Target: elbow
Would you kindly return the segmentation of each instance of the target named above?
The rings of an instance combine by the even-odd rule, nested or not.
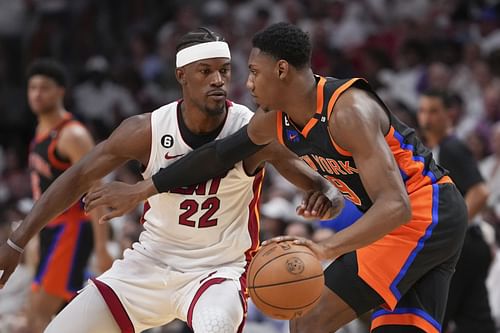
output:
[[[393,197],[384,201],[386,209],[387,214],[390,218],[394,227],[398,227],[401,225],[405,224],[411,220],[412,216],[412,211],[409,198],[406,193],[402,193],[397,196],[393,196]]]
[[[404,224],[410,221],[412,217],[412,210],[409,197],[406,193],[404,193],[398,198],[396,206],[398,219],[400,223],[400,225]]]

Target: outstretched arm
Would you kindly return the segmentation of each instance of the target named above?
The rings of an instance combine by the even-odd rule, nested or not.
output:
[[[85,198],[86,207],[88,211],[100,206],[105,206],[111,209],[107,214],[102,217],[103,221],[125,214],[147,198],[160,192],[165,192],[172,188],[195,184],[217,176],[232,168],[235,163],[245,157],[244,166],[247,172],[252,174],[267,161],[274,165],[279,172],[292,183],[306,192],[303,202],[297,209],[297,213],[307,218],[321,219],[334,217],[342,210],[344,201],[341,195],[333,185],[311,169],[294,154],[275,140],[276,132],[275,125],[276,114],[272,112],[265,113],[259,109],[248,125],[242,128],[237,134],[215,142],[210,143],[195,151],[154,175],[152,179],[147,179],[132,185],[119,182],[108,183],[91,191]],[[162,182],[162,186],[155,186],[158,181]]]
[[[0,247],[0,270],[4,271],[0,279],[1,288],[15,268],[19,260],[20,253],[10,245],[14,244],[22,249],[32,237],[37,233],[51,220],[80,198],[85,192],[89,190],[96,180],[100,179],[116,167],[131,159],[137,159],[146,164],[149,156],[151,138],[150,115],[143,115],[130,118],[122,123],[113,133],[110,138],[96,146],[92,151],[57,178],[51,186],[47,189],[36,203],[32,210],[9,239],[11,244],[5,244]]]
[[[90,212],[97,207],[104,206],[111,208],[110,212],[103,216],[100,220],[105,221],[124,214],[134,208],[137,204],[158,193],[167,192],[172,189],[184,186],[193,185],[224,174],[233,167],[235,163],[247,158],[259,151],[272,141],[275,137],[274,126],[276,116],[274,112],[265,113],[259,109],[248,124],[232,135],[222,139],[211,142],[191,152],[168,167],[161,170],[150,178],[131,185],[117,182],[105,185],[90,192],[85,199],[85,209]]]

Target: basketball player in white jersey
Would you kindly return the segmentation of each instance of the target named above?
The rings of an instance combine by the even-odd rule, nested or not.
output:
[[[233,333],[242,331],[246,308],[245,287],[245,270],[258,245],[258,214],[257,207],[263,175],[263,161],[269,161],[286,177],[307,192],[302,214],[318,217],[330,217],[338,212],[342,198],[336,190],[291,153],[273,142],[256,154],[207,182],[181,187],[189,184],[179,184],[168,193],[156,195],[148,199],[145,209],[145,230],[133,248],[125,251],[123,259],[115,262],[110,270],[91,282],[50,324],[46,332],[106,333],[121,332],[138,332],[168,323],[176,318],[186,321],[196,333]],[[59,177],[43,195],[20,226],[0,249],[1,286],[5,283],[19,261],[20,253],[30,238],[54,216],[70,205],[90,189],[95,181],[130,159],[138,160],[145,166],[143,177],[149,177],[190,151],[210,141],[228,136],[246,125],[253,114],[249,109],[225,99],[231,74],[229,47],[220,36],[206,29],[199,29],[184,36],[178,45],[176,77],[182,87],[183,99],[164,106],[151,113],[132,117],[124,121],[107,140],[100,144],[83,159]]]

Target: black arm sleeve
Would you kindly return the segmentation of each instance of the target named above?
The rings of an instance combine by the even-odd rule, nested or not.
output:
[[[180,187],[194,185],[224,174],[228,171],[233,168],[236,163],[252,155],[264,147],[266,145],[258,145],[252,142],[248,135],[247,129],[248,125],[246,125],[232,135],[225,138],[208,143],[193,151],[164,169],[152,176],[152,180],[159,193],[165,192]]]

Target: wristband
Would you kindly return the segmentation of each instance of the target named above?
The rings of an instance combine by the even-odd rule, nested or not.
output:
[[[13,249],[21,254],[24,252],[24,249],[20,247],[16,244],[9,238],[8,237],[7,244],[7,245],[11,247]]]

